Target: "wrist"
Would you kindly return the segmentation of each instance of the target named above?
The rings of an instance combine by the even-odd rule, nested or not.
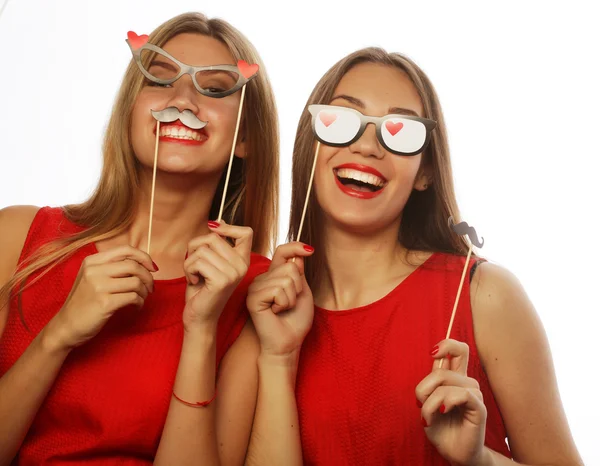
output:
[[[68,344],[64,334],[65,333],[53,318],[40,332],[37,338],[39,346],[44,353],[55,355],[68,355],[73,348],[73,346]]]
[[[493,452],[488,448],[484,446],[479,461],[476,462],[476,466],[494,466],[496,463]]]

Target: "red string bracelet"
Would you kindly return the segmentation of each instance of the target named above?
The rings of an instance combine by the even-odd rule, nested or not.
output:
[[[177,396],[173,390],[173,396],[180,402],[188,406],[193,407],[204,407],[208,406],[211,402],[215,400],[217,394],[216,389],[214,395],[210,400],[206,401],[198,402],[193,403],[185,401]]]

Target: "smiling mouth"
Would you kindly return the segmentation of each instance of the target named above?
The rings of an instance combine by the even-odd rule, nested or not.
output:
[[[198,130],[191,129],[183,125],[171,124],[165,124],[160,126],[160,138],[164,139],[193,142],[200,143],[204,142],[208,139],[208,135],[204,129]]]
[[[387,181],[380,177],[374,174],[355,169],[339,167],[333,170],[337,180],[345,189],[365,193],[377,193],[384,189],[387,184]]]

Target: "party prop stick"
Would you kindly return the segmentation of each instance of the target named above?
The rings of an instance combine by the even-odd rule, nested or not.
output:
[[[484,245],[484,238],[480,243],[479,241],[475,229],[464,222],[454,225],[452,216],[448,221],[451,227],[455,233],[461,236],[467,234],[470,240],[468,253],[465,262],[454,305],[450,321],[446,335],[446,339],[449,339],[453,325],[459,300],[461,293],[473,248],[473,243],[480,248]],[[438,368],[442,368],[443,364],[443,359],[440,359]]]
[[[317,143],[314,158],[308,187],[300,223],[298,233],[296,240],[299,241],[301,237],[304,222],[311,191],[313,182],[316,165],[319,151],[320,147],[320,141],[317,141]]]
[[[155,151],[153,169],[153,173],[151,193],[150,209],[149,218],[149,225],[148,236],[147,249],[146,253],[149,255],[150,253],[151,237],[152,230],[153,210],[156,177],[157,166],[157,162],[159,142],[160,132],[160,121],[157,120],[156,135]]]
[[[218,218],[218,222],[222,220],[223,211],[229,182],[235,149],[237,142],[243,107],[247,81],[253,77],[257,72],[260,67],[256,64],[250,65],[243,60],[239,60],[237,66],[241,74],[246,80],[241,89],[242,89],[235,131],[232,145],[228,167],[221,202]]]
[[[230,176],[234,155],[238,135],[242,112],[244,98],[245,96],[246,86],[244,85],[241,92],[240,104],[238,112],[237,120],[231,152],[224,186],[218,217],[218,222],[222,221],[222,217]]]

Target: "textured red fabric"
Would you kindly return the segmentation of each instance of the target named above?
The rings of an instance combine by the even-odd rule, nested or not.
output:
[[[305,464],[334,466],[339,465],[448,465],[427,439],[416,402],[415,389],[419,382],[432,371],[433,360],[430,354],[433,347],[445,337],[465,261],[464,257],[436,253],[385,297],[369,305],[351,310],[331,311],[316,307],[313,326],[304,343],[301,354],[297,382],[297,398]],[[463,287],[451,338],[467,343],[470,348],[468,375],[479,381],[488,412],[486,445],[510,457],[505,441],[506,435],[502,419],[477,353],[474,337],[468,279]]]
[[[131,465],[151,464],[156,452],[168,410],[181,349],[183,334],[182,316],[186,283],[184,277],[170,280],[155,280],[155,289],[140,310],[129,307],[118,311],[95,338],[69,354],[49,394],[41,407],[13,464],[24,465],[110,464]],[[12,366],[39,332],[59,310],[67,297],[84,258],[97,252],[93,244],[77,251],[72,257],[56,267],[22,294],[22,309],[29,332],[24,326],[18,312],[15,299],[11,303],[7,325],[0,341],[0,377]],[[248,317],[245,301],[248,286],[256,275],[265,272],[270,264],[267,258],[253,254],[249,272],[231,297],[219,320],[217,334],[217,364],[239,335]],[[21,257],[21,261],[45,243],[82,230],[64,217],[62,209],[45,207],[40,210],[33,221]]]

